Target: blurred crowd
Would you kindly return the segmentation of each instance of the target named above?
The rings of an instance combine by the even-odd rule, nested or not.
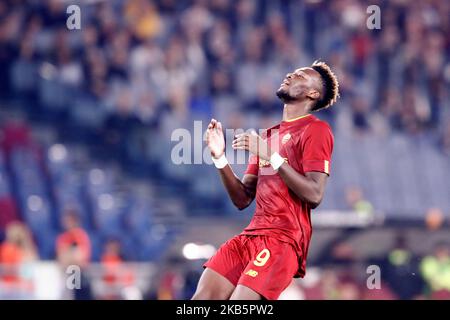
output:
[[[98,113],[94,117],[114,115],[105,125],[125,127],[134,121],[157,126],[165,115],[181,125],[185,119],[219,117],[230,127],[245,126],[242,122],[250,113],[257,113],[256,125],[263,127],[268,123],[263,119],[275,115],[280,118],[281,106],[274,93],[285,73],[299,66],[309,65],[318,57],[331,65],[339,78],[342,98],[336,107],[350,115],[351,126],[359,131],[383,132],[397,130],[413,134],[433,131],[436,143],[450,153],[450,133],[448,88],[450,81],[449,47],[450,39],[450,2],[437,0],[417,1],[374,1],[352,0],[338,1],[198,0],[186,1],[164,0],[95,1],[81,6],[81,30],[67,30],[65,3],[59,0],[31,1],[3,1],[0,5],[0,64],[2,69],[1,88],[3,95],[14,90],[25,96],[39,94],[41,102],[66,109],[81,99]],[[377,3],[381,9],[381,30],[369,30],[366,25],[366,7]],[[55,83],[57,91],[47,92],[38,79]],[[331,111],[324,116],[333,121],[339,110]]]
[[[141,299],[144,293],[137,286],[139,274],[133,266],[124,264],[127,260],[119,239],[111,239],[105,242],[97,269],[93,268],[92,247],[91,240],[87,232],[80,224],[79,218],[73,213],[68,213],[65,217],[65,227],[58,236],[55,242],[56,259],[58,270],[47,279],[57,284],[64,273],[73,272],[73,267],[80,271],[80,278],[72,280],[74,291],[70,288],[62,286],[58,288],[56,297],[66,299],[126,299],[128,296],[124,289],[131,288],[139,294],[132,299]],[[39,273],[37,266],[41,258],[31,231],[27,225],[18,221],[13,221],[6,226],[4,239],[0,244],[0,299],[32,299],[37,298],[36,273]],[[96,283],[100,283],[102,288],[94,290]],[[150,279],[144,280],[151,284]],[[145,264],[140,267],[145,269]]]
[[[393,299],[450,299],[450,247],[448,241],[437,241],[432,251],[424,255],[416,255],[403,231],[398,231],[390,249],[378,258],[368,259],[359,259],[355,245],[346,240],[334,242],[330,247],[329,256],[322,263],[310,267],[306,278],[299,280],[293,279],[291,284],[280,297],[280,299],[324,299],[328,300]],[[190,299],[195,290],[201,270],[197,269],[200,263],[190,263],[177,259],[166,262],[157,277],[145,281],[154,283],[143,290],[138,289],[139,272],[124,263],[123,253],[119,241],[111,240],[106,243],[101,259],[101,272],[96,274],[92,272],[82,273],[81,290],[73,290],[75,299],[168,299]],[[2,298],[33,298],[34,285],[29,274],[30,265],[38,260],[39,256],[28,227],[20,222],[12,222],[7,226],[5,239],[0,245],[0,286]],[[69,266],[77,265],[84,271],[92,269],[90,252],[91,246],[88,234],[80,226],[76,216],[68,214],[65,220],[65,229],[58,237],[56,243],[57,260],[63,272]],[[107,289],[93,291],[93,283],[99,283]],[[137,294],[124,292],[132,287]]]
[[[156,140],[169,141],[173,128],[190,128],[193,121],[217,118],[228,128],[267,128],[280,120],[282,105],[274,93],[286,73],[300,66],[310,65],[316,58],[326,61],[336,73],[340,83],[341,97],[336,106],[318,115],[331,123],[337,134],[385,136],[396,132],[413,139],[423,138],[446,156],[450,156],[450,1],[370,0],[315,1],[285,0],[126,0],[91,1],[81,2],[81,30],[67,30],[67,3],[59,0],[2,0],[0,6],[0,99],[25,112],[31,123],[46,123],[47,128],[58,129],[59,138],[96,146],[96,157],[117,160],[128,167],[127,172],[155,176],[163,188],[174,188],[174,184],[164,174],[183,176],[185,170],[197,178],[189,190],[170,189],[179,198],[186,197],[206,208],[209,193],[223,197],[223,190],[208,175],[216,172],[185,166],[170,166],[166,152],[169,146]],[[6,142],[4,129],[0,157],[0,235],[4,240],[0,249],[0,259],[3,290],[10,285],[29,289],[27,271],[14,267],[38,259],[56,259],[62,267],[75,263],[82,266],[93,260],[105,265],[104,283],[134,283],[134,274],[114,272],[124,259],[155,260],[165,249],[165,236],[150,222],[145,214],[153,210],[154,204],[137,199],[128,201],[129,208],[119,210],[113,205],[117,199],[107,171],[92,167],[79,174],[65,155],[72,153],[59,143],[39,155],[48,158],[34,160],[35,150],[11,147]],[[400,239],[385,260],[376,262],[389,272],[389,290],[384,297],[410,298],[433,297],[448,297],[450,270],[449,246],[437,245],[436,251],[427,256],[413,258]],[[296,291],[299,296],[327,298],[355,298],[370,297],[361,287],[361,279],[351,279],[348,274],[333,273],[325,267],[318,282]],[[188,298],[198,277],[198,273],[186,274],[184,290],[176,274],[169,270],[153,296],[160,298]],[[349,208],[361,213],[374,212],[374,205],[364,197],[360,186],[344,189],[346,193],[343,197]],[[381,8],[381,30],[369,30],[366,25],[366,7],[375,4]],[[1,174],[14,176],[13,190],[8,189]],[[123,240],[131,234],[137,237],[125,249]],[[76,209],[64,207],[66,201],[79,204]],[[213,202],[209,213],[217,214],[217,203]],[[125,194],[131,199],[135,192],[130,186]],[[337,254],[348,251],[342,246],[335,249]],[[126,257],[122,252],[143,254]],[[192,214],[197,208],[192,202],[189,207]],[[124,228],[123,216],[131,217]],[[14,221],[21,216],[26,225]],[[90,292],[79,292],[85,299]],[[0,124],[6,129],[8,119]],[[111,234],[124,236],[117,240]],[[436,209],[442,217],[442,209]]]

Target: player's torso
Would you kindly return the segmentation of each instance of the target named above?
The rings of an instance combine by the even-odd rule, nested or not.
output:
[[[303,201],[289,189],[278,173],[274,171],[269,162],[265,161],[259,161],[258,180],[256,191],[256,207],[254,215],[249,225],[244,229],[243,234],[252,235],[267,235],[289,243],[293,245],[301,261],[298,274],[303,275],[305,271],[305,263],[312,232],[310,213],[311,209],[308,203]],[[270,132],[266,140],[273,151],[277,151],[297,173],[304,175],[304,148],[306,136],[305,132],[313,122],[319,120],[310,114],[308,117],[292,124],[283,123]]]
[[[304,174],[302,163],[303,156],[302,147],[302,135],[307,126],[303,126],[281,127],[271,131],[270,136],[266,138],[266,140],[272,151],[278,152],[292,168],[301,174]],[[279,198],[284,204],[287,197],[296,203],[300,201],[298,197],[292,192],[289,189],[278,173],[274,171],[269,162],[265,160],[259,159],[258,165],[259,169],[258,173],[257,196],[257,200],[263,198],[270,197],[271,202],[276,202]]]
[[[275,172],[268,161],[259,160],[258,181],[256,191],[256,208],[254,216],[248,228],[263,229],[263,228],[274,229],[279,229],[292,234],[303,233],[302,225],[310,225],[309,216],[310,209],[308,204],[304,202],[288,188],[286,184],[277,172]],[[301,174],[304,174],[302,163],[303,158],[302,143],[303,134],[309,124],[318,119],[310,115],[310,118],[298,123],[292,124],[286,123],[269,130],[266,140],[273,151],[278,152],[287,162],[292,168]]]

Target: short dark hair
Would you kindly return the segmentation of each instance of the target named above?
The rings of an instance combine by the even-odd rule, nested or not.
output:
[[[320,110],[325,109],[333,105],[340,96],[339,91],[339,84],[336,76],[331,70],[329,66],[324,62],[317,60],[311,65],[311,68],[318,72],[320,75],[322,80],[323,88],[322,96],[317,102],[314,106],[311,111],[316,111]]]

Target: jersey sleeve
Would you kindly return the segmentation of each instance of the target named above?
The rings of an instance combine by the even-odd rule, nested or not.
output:
[[[331,159],[334,143],[334,138],[331,129],[327,123],[322,121],[318,121],[309,125],[309,126],[305,131],[302,141],[303,161],[303,169],[305,173],[313,171],[322,172],[329,175],[331,167]]]
[[[258,157],[254,155],[252,155],[249,160],[249,163],[245,172],[245,174],[259,175],[258,174],[259,167],[258,164]]]

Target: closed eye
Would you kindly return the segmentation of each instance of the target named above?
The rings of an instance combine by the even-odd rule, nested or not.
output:
[[[306,79],[305,75],[302,73],[296,73],[295,76],[305,79]]]

